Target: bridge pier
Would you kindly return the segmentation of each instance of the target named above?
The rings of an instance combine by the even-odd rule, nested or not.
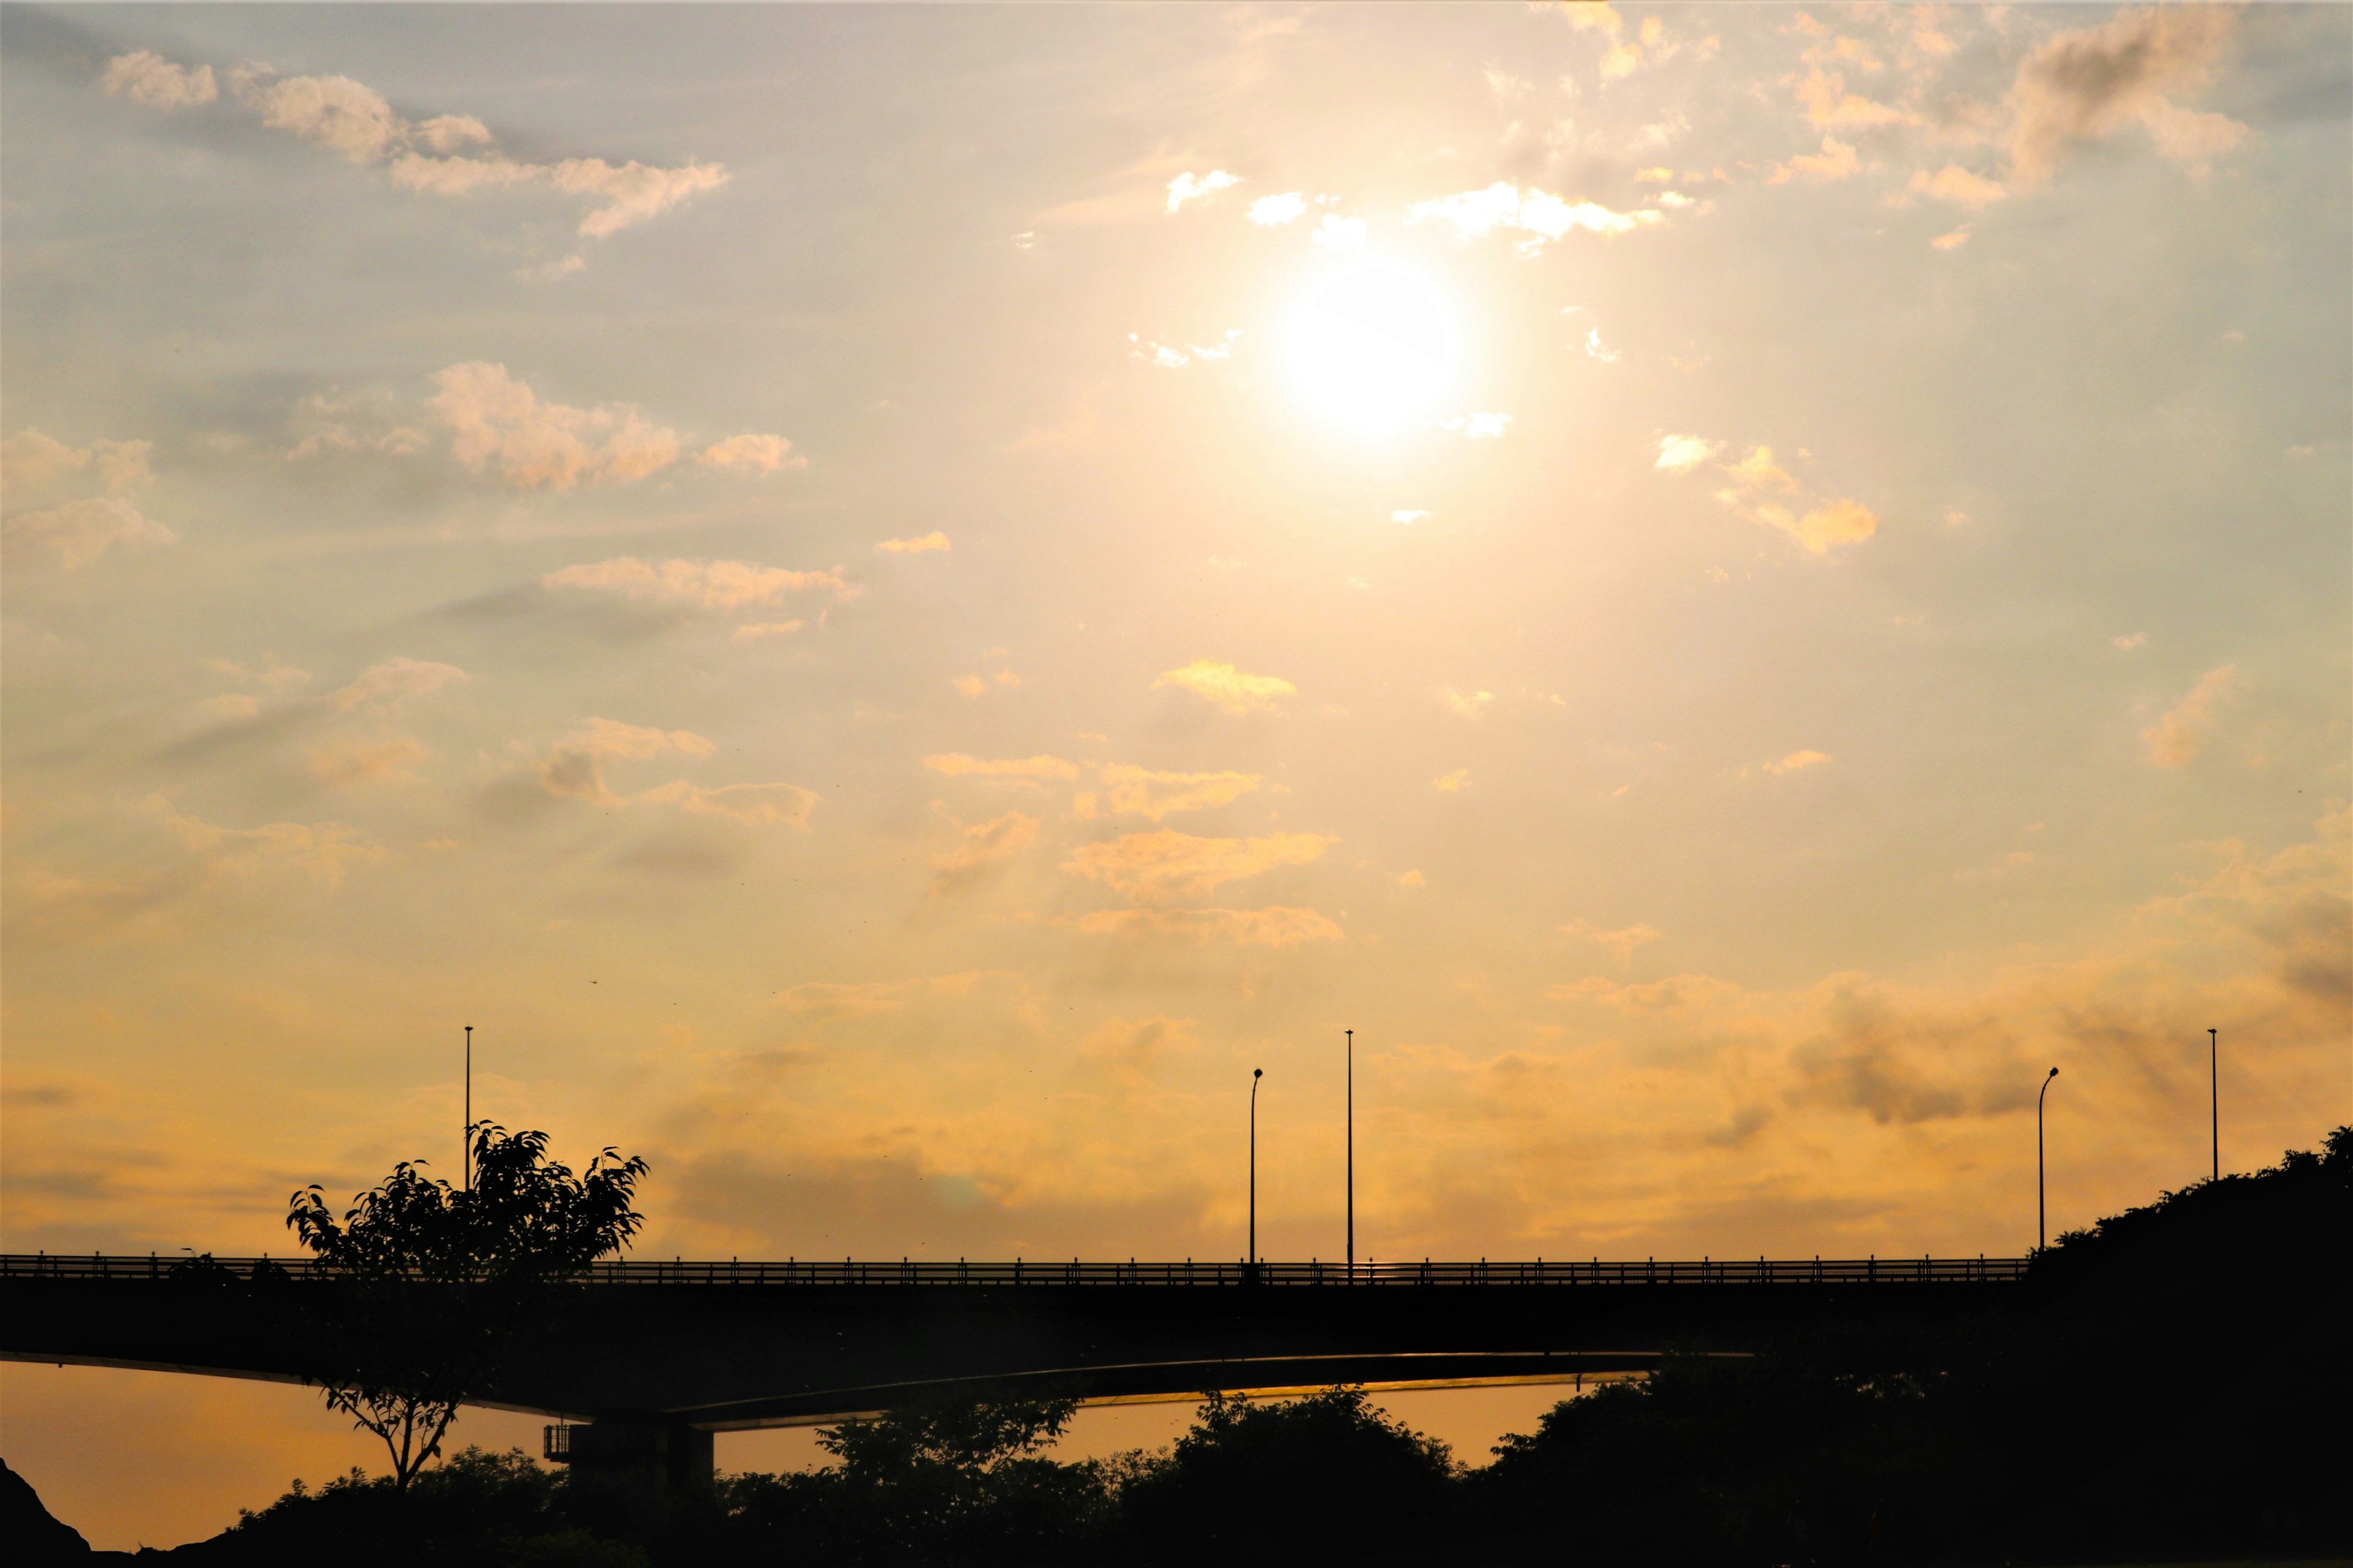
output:
[[[586,1425],[551,1426],[544,1429],[544,1458],[569,1467],[575,1484],[602,1492],[651,1500],[710,1489],[716,1471],[713,1433],[673,1421],[605,1417]]]

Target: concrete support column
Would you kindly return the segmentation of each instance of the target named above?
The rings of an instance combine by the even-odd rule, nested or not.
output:
[[[659,1498],[710,1489],[715,1472],[714,1436],[709,1431],[656,1418],[602,1417],[588,1425],[546,1427],[544,1458],[570,1468],[575,1483],[606,1490]]]

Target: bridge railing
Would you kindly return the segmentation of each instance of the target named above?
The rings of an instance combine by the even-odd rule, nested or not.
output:
[[[582,1273],[583,1282],[604,1286],[738,1287],[1386,1287],[1896,1286],[2010,1283],[2025,1279],[2029,1260],[2019,1258],[1873,1258],[1858,1259],[1725,1259],[1393,1261],[1366,1262],[1170,1262],[834,1260],[635,1260],[598,1263]],[[0,1279],[170,1279],[206,1275],[249,1279],[276,1273],[301,1279],[332,1276],[310,1258],[174,1258],[161,1256],[0,1254]]]

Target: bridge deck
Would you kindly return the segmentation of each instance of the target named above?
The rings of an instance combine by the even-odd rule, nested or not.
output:
[[[596,1264],[584,1273],[581,1282],[601,1286],[909,1287],[1004,1289],[1009,1287],[1494,1287],[1989,1284],[2016,1282],[2026,1276],[2026,1258],[1975,1258],[1642,1260],[1522,1260],[1335,1262],[1162,1262],[860,1260],[635,1260]],[[279,1269],[300,1279],[329,1272],[305,1258],[208,1258],[199,1260],[148,1256],[0,1254],[0,1279],[139,1279],[168,1278],[193,1266],[213,1268],[245,1279]]]

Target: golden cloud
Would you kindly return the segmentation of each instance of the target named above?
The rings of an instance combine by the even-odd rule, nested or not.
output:
[[[1283,948],[1307,942],[1345,940],[1339,926],[1313,909],[1277,906],[1254,910],[1210,909],[1131,909],[1092,911],[1074,918],[1057,919],[1054,923],[1086,934],[1136,938],[1174,938],[1199,942],[1225,941],[1240,944]]]
[[[1315,834],[1275,834],[1244,839],[1198,837],[1164,829],[1081,847],[1061,868],[1101,882],[1131,898],[1150,901],[1171,897],[1205,895],[1223,883],[1317,860],[1337,838]]]
[[[1079,764],[1044,753],[1025,759],[980,759],[958,752],[926,755],[922,765],[950,777],[972,776],[1037,781],[1043,780],[1072,781],[1079,777]]]
[[[1164,672],[1152,682],[1153,689],[1172,687],[1187,690],[1233,715],[1275,710],[1275,699],[1297,694],[1295,686],[1282,678],[1248,673],[1222,661],[1198,659],[1180,668]]]
[[[960,842],[951,850],[932,859],[935,873],[930,887],[931,897],[946,897],[972,889],[1037,839],[1038,820],[1015,810],[985,823],[965,827]]]
[[[1124,763],[1103,766],[1100,773],[1110,809],[1115,813],[1142,816],[1156,823],[1167,815],[1214,808],[1259,790],[1264,775],[1230,772],[1199,773],[1155,772]]]
[[[627,556],[569,566],[545,575],[542,580],[546,588],[617,593],[634,600],[648,600],[723,612],[770,603],[796,594],[824,593],[841,602],[857,597],[861,590],[846,583],[838,568],[832,571],[801,571],[761,566],[739,561],[671,559],[659,563]]]

